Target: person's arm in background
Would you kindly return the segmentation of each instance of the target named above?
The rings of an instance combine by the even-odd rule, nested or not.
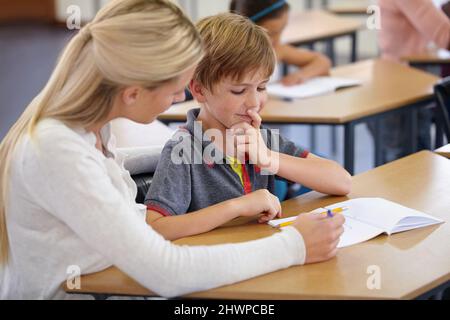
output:
[[[285,63],[296,66],[300,68],[298,71],[291,73],[284,77],[281,81],[284,85],[292,85],[299,84],[312,78],[319,76],[328,75],[331,67],[331,62],[329,58],[318,52],[293,47],[289,45],[281,45],[276,48],[277,55],[280,60]]]
[[[408,19],[423,36],[425,38],[435,43],[440,48],[450,49],[450,19],[446,16],[444,12],[435,7],[432,1],[414,0],[395,0],[399,10],[403,12]]]

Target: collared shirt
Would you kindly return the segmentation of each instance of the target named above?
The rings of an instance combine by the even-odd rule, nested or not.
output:
[[[205,139],[200,122],[196,120],[200,109],[193,109],[188,112],[186,125],[178,130],[172,139],[166,143],[159,162],[150,188],[145,201],[148,209],[159,212],[163,215],[179,215],[194,211],[234,198],[250,193],[259,189],[266,189],[273,193],[275,184],[275,176],[263,171],[259,167],[248,162],[240,164],[236,162],[227,163],[226,158],[214,145],[210,140]],[[307,157],[307,151],[281,136],[273,130],[262,128],[261,132],[264,140],[269,149],[297,157]]]

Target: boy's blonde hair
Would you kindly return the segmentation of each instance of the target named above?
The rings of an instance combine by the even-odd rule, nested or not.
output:
[[[171,0],[116,0],[108,2],[97,14],[94,20],[81,29],[70,41],[64,50],[46,86],[33,100],[0,144],[0,267],[8,262],[9,244],[6,221],[8,193],[9,171],[12,155],[20,139],[28,133],[32,134],[38,122],[45,118],[53,118],[62,121],[69,126],[80,126],[86,128],[102,120],[106,119],[112,108],[112,101],[122,88],[131,85],[139,85],[146,88],[155,88],[165,83],[176,79],[187,70],[195,66],[202,57],[201,39],[195,27],[185,14]]]
[[[214,85],[226,78],[230,78],[236,81],[239,81],[249,74],[255,74],[261,71],[267,79],[273,73],[276,60],[274,51],[269,38],[265,30],[251,22],[248,18],[232,13],[223,13],[200,20],[197,24],[197,28],[203,40],[205,54],[203,58],[196,69],[193,79],[197,81],[209,90],[213,90]]]

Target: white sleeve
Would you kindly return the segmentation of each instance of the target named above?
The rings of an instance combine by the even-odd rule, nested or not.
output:
[[[86,147],[82,139],[72,134],[47,130],[40,133],[37,142],[28,144],[32,151],[28,151],[22,165],[24,175],[29,177],[29,190],[38,204],[61,220],[81,239],[87,243],[107,260],[147,288],[162,296],[172,297],[236,282],[296,264],[303,264],[305,259],[305,249],[302,236],[292,227],[267,238],[239,244],[230,244],[210,246],[179,246],[167,241],[139,218],[112,183],[102,162],[95,158]]]

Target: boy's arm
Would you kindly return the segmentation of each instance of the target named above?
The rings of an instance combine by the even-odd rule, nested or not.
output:
[[[193,212],[186,214],[174,216],[164,216],[155,211],[149,210],[147,212],[147,223],[152,226],[152,228],[163,236],[166,240],[174,240],[185,237],[206,232],[211,230],[239,216],[239,204],[233,199]]]
[[[180,238],[202,233],[209,231],[234,219],[240,216],[254,216],[260,213],[264,215],[258,219],[260,223],[266,222],[272,219],[276,216],[280,216],[281,211],[281,207],[277,198],[264,189],[260,189],[250,194],[233,199],[228,200],[200,210],[186,214],[174,216],[164,215],[162,213],[152,210],[147,210],[147,223],[156,231],[168,240],[175,240]]]
[[[266,150],[269,160],[261,166],[270,172],[288,180],[299,183],[316,191],[323,193],[335,195],[345,195],[350,192],[351,184],[351,177],[349,173],[337,163],[333,161],[319,157],[298,146],[293,142],[285,138],[274,130],[259,130],[261,137],[265,137],[267,141],[261,142],[261,145],[267,146]],[[256,123],[261,118],[254,115]]]
[[[290,181],[296,182],[321,193],[336,195],[345,195],[349,193],[351,188],[351,176],[347,171],[334,161],[322,158],[310,153],[304,158],[297,157],[286,154],[271,151],[271,166],[265,169],[275,174]]]
[[[247,154],[250,162],[257,165],[262,169],[291,181],[297,182],[317,191],[324,193],[336,195],[345,195],[350,192],[351,178],[350,174],[338,164],[332,161],[315,156],[298,147],[291,141],[284,139],[278,132],[266,129],[260,130],[262,119],[258,113],[253,109],[249,109],[247,113],[252,119],[252,125],[245,123],[240,123],[231,127],[233,134],[237,137],[235,142],[238,155]]]

